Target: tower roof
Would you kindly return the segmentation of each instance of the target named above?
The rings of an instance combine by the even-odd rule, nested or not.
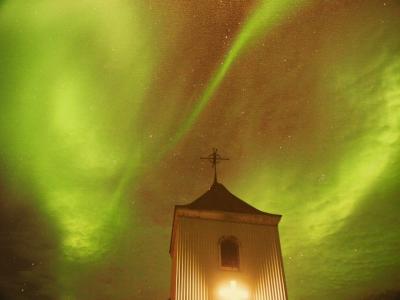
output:
[[[197,210],[218,211],[238,213],[252,214],[265,215],[272,215],[259,210],[248,204],[231,193],[228,190],[225,186],[215,181],[208,191],[198,198],[192,202],[188,204],[184,205],[176,205],[179,207]]]
[[[214,182],[210,189],[191,203],[184,205],[175,205],[170,247],[170,253],[172,253],[175,239],[175,231],[177,218],[182,217],[197,218],[233,222],[260,224],[277,226],[281,218],[281,215],[267,213],[257,209],[240,199],[228,191],[225,186],[215,181]]]

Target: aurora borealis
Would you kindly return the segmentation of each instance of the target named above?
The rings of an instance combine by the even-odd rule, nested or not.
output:
[[[96,1],[0,0],[0,94],[1,98],[0,139],[0,250],[0,299],[167,299],[170,272],[168,251],[173,205],[189,202],[207,190],[212,180],[212,171],[207,163],[198,159],[216,147],[231,160],[221,165],[219,178],[230,191],[259,209],[283,215],[280,232],[290,299],[370,299],[375,295],[388,295],[400,291],[400,187],[400,1],[302,1],[298,0],[244,1],[182,1],[134,0]]]

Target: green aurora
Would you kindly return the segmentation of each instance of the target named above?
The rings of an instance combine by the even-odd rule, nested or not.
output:
[[[197,158],[207,154],[215,145],[232,160],[221,167],[222,182],[234,193],[258,208],[284,215],[280,230],[290,299],[359,299],[400,289],[400,239],[399,202],[400,138],[400,3],[395,1],[205,1],[201,2],[171,1],[114,1],[109,3],[91,0],[76,2],[43,0],[32,3],[17,1],[0,1],[0,45],[1,57],[0,88],[2,117],[0,121],[1,161],[3,167],[0,175],[2,239],[8,243],[2,256],[11,258],[4,262],[0,278],[0,299],[164,299],[168,297],[169,269],[168,246],[173,205],[191,201],[209,187],[212,171]]]

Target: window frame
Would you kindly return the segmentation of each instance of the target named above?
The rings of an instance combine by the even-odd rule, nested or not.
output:
[[[224,270],[233,271],[240,271],[240,266],[241,262],[240,255],[240,250],[241,246],[238,239],[235,236],[231,235],[229,236],[223,236],[219,239],[218,243],[219,261],[219,265],[220,269]],[[222,243],[225,241],[231,241],[235,243],[237,247],[237,266],[233,267],[229,266],[223,266],[222,263]]]

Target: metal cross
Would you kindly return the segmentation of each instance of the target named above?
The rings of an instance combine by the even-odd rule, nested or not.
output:
[[[213,153],[206,157],[200,157],[200,159],[204,159],[209,161],[210,163],[211,161],[212,166],[214,169],[214,183],[217,183],[217,163],[218,163],[222,160],[230,160],[227,158],[222,158],[218,153],[217,154],[218,150],[217,148],[213,148]]]

